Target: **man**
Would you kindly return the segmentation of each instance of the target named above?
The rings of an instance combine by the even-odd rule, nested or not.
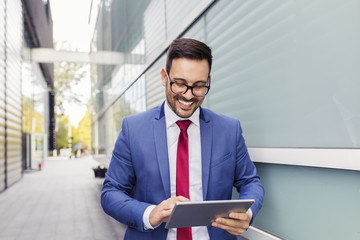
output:
[[[183,240],[188,239],[234,239],[248,228],[252,220],[261,208],[264,192],[255,168],[249,157],[242,133],[239,121],[200,107],[210,88],[212,57],[210,48],[204,43],[191,39],[178,39],[173,41],[168,50],[166,69],[161,70],[162,83],[166,92],[166,101],[160,106],[142,113],[124,118],[121,131],[114,147],[113,154],[102,191],[101,202],[105,212],[128,226],[124,239],[154,239],[158,240],[173,239]],[[175,229],[164,229],[165,224],[176,202],[231,199],[233,186],[240,192],[240,199],[255,199],[255,203],[247,213],[230,213],[228,218],[217,218],[211,226]]]

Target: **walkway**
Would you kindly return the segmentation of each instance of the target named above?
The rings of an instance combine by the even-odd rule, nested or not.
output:
[[[22,179],[2,193],[0,193],[0,239],[5,240],[30,240],[34,239],[39,240],[58,240],[104,239],[108,240],[123,239],[125,229],[124,226],[105,214],[102,209],[100,203],[100,193],[103,179],[95,178],[92,169],[98,163],[90,157],[71,159],[61,158],[50,158],[46,161],[42,171],[35,171],[24,174]]]

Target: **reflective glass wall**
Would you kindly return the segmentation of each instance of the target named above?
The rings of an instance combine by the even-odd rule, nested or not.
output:
[[[354,0],[338,1],[333,0],[305,1],[271,1],[251,0],[189,1],[155,0],[149,1],[103,0],[100,7],[94,37],[93,52],[113,52],[113,64],[93,65],[93,135],[95,152],[103,154],[109,161],[114,143],[121,128],[121,121],[124,116],[140,112],[161,104],[165,97],[159,72],[165,64],[167,46],[174,38],[181,37],[195,38],[209,44],[213,51],[212,87],[203,105],[213,110],[240,119],[248,146],[254,148],[360,149],[360,96],[357,92],[360,88],[360,71],[358,65],[360,61],[359,2]],[[264,184],[266,193],[263,210],[259,214],[254,224],[264,230],[287,239],[355,239],[359,237],[358,216],[360,209],[360,175],[358,170],[343,170],[257,163],[258,170]],[[332,220],[335,215],[337,219],[347,219],[341,225],[342,231],[334,232],[338,225]],[[346,210],[336,207],[343,204],[341,199],[346,199]]]
[[[143,15],[149,1],[102,1],[97,18],[97,24],[92,45],[92,52],[112,53],[115,60],[113,63],[101,65],[92,65],[93,76],[92,80],[93,114],[93,149],[95,153],[103,154],[107,154],[111,153],[112,147],[121,127],[121,121],[124,116],[144,111],[145,109],[145,78],[140,76],[144,68],[145,60],[144,30]]]
[[[48,89],[40,68],[38,64],[36,63],[24,60],[22,66],[22,130],[23,134],[24,160],[24,168],[31,168],[36,169],[39,167],[39,163],[43,163],[48,154],[47,140],[49,121],[48,111],[49,107],[48,96]]]

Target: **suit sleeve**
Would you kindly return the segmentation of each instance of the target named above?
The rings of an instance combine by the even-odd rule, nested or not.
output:
[[[131,148],[129,142],[129,134],[127,118],[124,118],[122,125],[122,129],[115,144],[111,160],[104,182],[101,195],[101,204],[105,212],[116,220],[140,231],[144,231],[143,218],[143,214],[145,210],[150,204],[138,201],[131,197],[131,193],[135,186],[136,182],[136,176],[134,171],[131,153]]]
[[[253,215],[252,219],[254,219],[260,209],[261,209],[264,195],[264,190],[259,177],[257,174],[256,168],[251,160],[246,147],[244,137],[243,139],[240,123],[238,122],[236,130],[237,135],[236,148],[236,172],[235,174],[236,178],[234,184],[239,192],[239,199],[255,199],[255,202],[251,208]]]

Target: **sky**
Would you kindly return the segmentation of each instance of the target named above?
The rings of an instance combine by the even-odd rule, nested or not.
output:
[[[83,52],[88,52],[90,49],[90,43],[94,28],[92,20],[89,25],[89,16],[91,5],[91,0],[50,0],[53,23],[53,35],[54,41],[60,42],[65,41],[69,42],[73,50],[77,50]],[[76,127],[85,114],[86,112],[86,105],[64,104],[65,114],[69,116],[70,123]],[[91,94],[90,80],[89,77],[82,79],[78,85],[73,86],[73,90],[82,94],[85,99],[89,99]]]
[[[80,51],[89,51],[90,42],[92,35],[93,31],[93,27],[88,23],[91,3],[91,0],[50,0],[50,4],[52,13],[53,25],[53,32],[54,40],[57,41],[65,40],[71,43],[72,46]]]

